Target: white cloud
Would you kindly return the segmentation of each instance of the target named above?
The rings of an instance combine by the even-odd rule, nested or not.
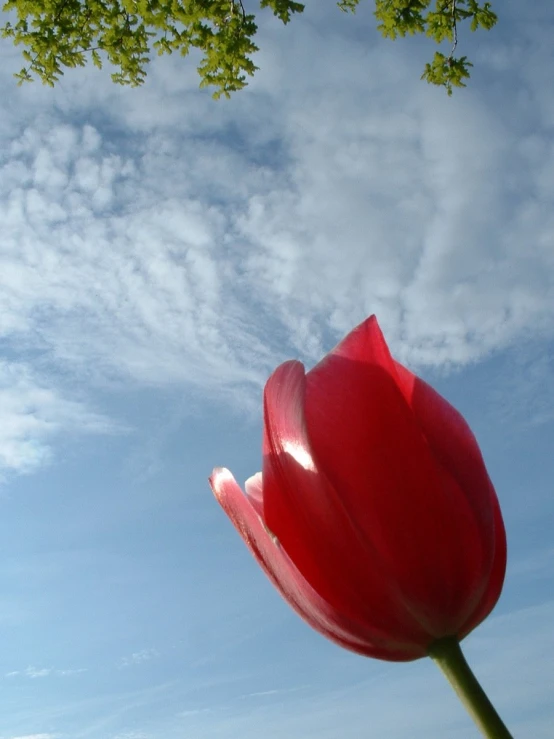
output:
[[[299,349],[318,336],[318,324],[309,317],[324,316],[336,333],[345,331],[367,314],[375,311],[406,360],[419,364],[438,365],[472,362],[508,345],[527,332],[552,334],[554,267],[550,245],[554,240],[554,213],[541,205],[550,190],[537,170],[532,153],[516,145],[515,132],[476,95],[450,101],[447,108],[428,90],[410,94],[401,109],[379,111],[379,88],[365,103],[352,96],[337,104],[335,98],[307,92],[303,107],[294,96],[287,117],[295,159],[290,181],[272,193],[253,196],[240,226],[252,245],[248,259],[257,292],[288,325]],[[538,136],[544,149],[539,172],[553,170],[554,154],[547,135]]]
[[[33,679],[53,676],[58,677],[62,677],[85,673],[87,668],[71,669],[39,668],[34,666],[29,666],[24,670],[7,672],[5,677],[27,677]]]
[[[442,368],[475,362],[526,337],[548,339],[554,336],[554,214],[548,205],[553,187],[554,153],[547,106],[535,96],[506,116],[503,105],[493,106],[476,81],[451,99],[418,81],[408,46],[367,43],[326,30],[326,55],[321,59],[317,10],[307,22],[300,19],[274,38],[271,23],[263,27],[267,45],[259,58],[262,68],[252,87],[227,105],[196,94],[195,70],[180,58],[158,60],[151,65],[149,82],[143,90],[122,90],[92,69],[70,72],[53,92],[23,90],[1,131],[0,337],[11,352],[37,353],[53,369],[88,390],[116,382],[199,389],[215,401],[225,398],[242,409],[258,401],[260,386],[276,363],[291,355],[315,362],[348,328],[375,311],[396,355],[408,363]],[[5,467],[31,470],[48,458],[49,445],[37,431],[20,432],[5,447]],[[523,45],[510,47],[511,84],[519,90],[547,61],[550,47],[540,41],[529,58]],[[507,44],[491,35],[483,68],[500,68]],[[317,56],[319,83],[305,71]],[[387,68],[387,75],[367,71]]]
[[[78,668],[76,669],[62,669],[54,670],[53,674],[57,676],[69,676],[82,673],[87,671],[87,668]]]
[[[280,696],[284,694],[293,693],[302,690],[304,690],[310,686],[304,685],[302,686],[297,686],[290,688],[269,689],[269,690],[251,692],[238,696],[238,699],[243,700],[257,698],[264,698],[272,696]]]
[[[548,245],[554,236],[554,215],[539,204],[550,190],[554,153],[546,134],[529,133],[515,144],[515,130],[475,95],[444,102],[422,86],[410,94],[401,112],[383,111],[349,93],[361,77],[355,46],[348,65],[356,79],[341,94],[340,116],[334,100],[293,88],[289,105],[281,106],[278,126],[285,164],[253,166],[221,135],[200,144],[176,133],[155,133],[126,141],[119,151],[97,129],[43,119],[9,142],[4,219],[10,229],[4,241],[3,312],[7,336],[35,335],[61,361],[94,363],[95,368],[153,383],[184,380],[211,385],[259,379],[261,367],[276,347],[248,315],[254,305],[279,322],[279,332],[302,354],[315,358],[322,350],[327,327],[337,336],[371,311],[377,311],[391,337],[402,346],[407,359],[425,364],[466,363],[505,346],[533,325],[535,331],[551,331],[553,263]],[[341,41],[329,44],[335,58],[345,53]],[[308,98],[304,107],[296,105],[300,96]]]
[[[57,735],[49,733],[39,733],[41,734],[36,734],[20,736],[14,736],[10,739],[56,739]]]
[[[0,427],[0,475],[11,471],[22,472],[30,472],[49,459],[51,450],[50,441],[61,432],[100,433],[113,432],[117,430],[117,425],[105,417],[89,410],[83,402],[66,398],[58,390],[48,386],[27,363],[0,360],[0,409],[2,417],[2,423]]]
[[[178,712],[178,718],[185,718],[198,716],[202,714],[209,714],[214,713],[217,709],[209,708],[197,708],[193,709],[190,709]]]
[[[106,141],[104,149],[83,157],[83,142],[95,136],[89,127],[77,128],[44,120],[43,127],[24,132],[11,146],[11,180],[6,182],[3,219],[9,226],[3,245],[2,296],[3,333],[10,342],[39,342],[55,361],[93,376],[113,375],[156,384],[187,380],[213,385],[259,379],[255,370],[245,367],[246,356],[253,349],[264,354],[264,345],[252,341],[246,309],[230,299],[227,307],[224,293],[233,285],[234,267],[219,263],[222,249],[226,249],[226,218],[219,207],[189,196],[186,179],[180,178],[177,194],[169,195],[176,172],[169,170],[167,180],[153,183],[148,173],[154,140],[136,162],[110,152],[111,144]],[[197,161],[207,187],[203,165]],[[82,172],[87,172],[85,188]]]
[[[159,652],[155,649],[150,648],[148,649],[143,649],[134,653],[129,656],[121,658],[119,662],[119,667],[126,667],[143,663],[159,656]]]

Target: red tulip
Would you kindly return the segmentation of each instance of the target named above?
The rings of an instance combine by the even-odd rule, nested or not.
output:
[[[246,496],[227,469],[217,468],[209,479],[214,493],[265,572],[291,606],[315,629],[345,648],[364,655],[392,661],[407,661],[426,656],[432,644],[449,636],[461,640],[491,612],[501,592],[506,566],[506,538],[499,504],[475,438],[462,416],[437,392],[392,358],[375,317],[368,318],[307,374],[299,361],[289,361],[277,368],[265,386],[264,401],[263,471],[246,481]]]

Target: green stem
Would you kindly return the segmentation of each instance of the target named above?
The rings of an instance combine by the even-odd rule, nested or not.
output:
[[[498,714],[471,670],[463,654],[458,641],[454,636],[435,641],[428,650],[428,654],[439,667],[450,683],[483,735],[489,739],[514,739]]]

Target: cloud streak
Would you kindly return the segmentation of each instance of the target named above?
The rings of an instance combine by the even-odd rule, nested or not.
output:
[[[80,674],[87,671],[86,668],[69,669],[40,668],[33,666],[29,666],[25,670],[13,671],[6,673],[6,677],[10,678],[15,677],[25,677],[33,679],[48,677],[65,677]]]

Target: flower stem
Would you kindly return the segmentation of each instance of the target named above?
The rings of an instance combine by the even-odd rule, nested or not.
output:
[[[463,654],[458,641],[454,636],[435,641],[428,650],[428,654],[438,666],[450,683],[483,735],[489,739],[514,739],[498,714],[471,670]]]

